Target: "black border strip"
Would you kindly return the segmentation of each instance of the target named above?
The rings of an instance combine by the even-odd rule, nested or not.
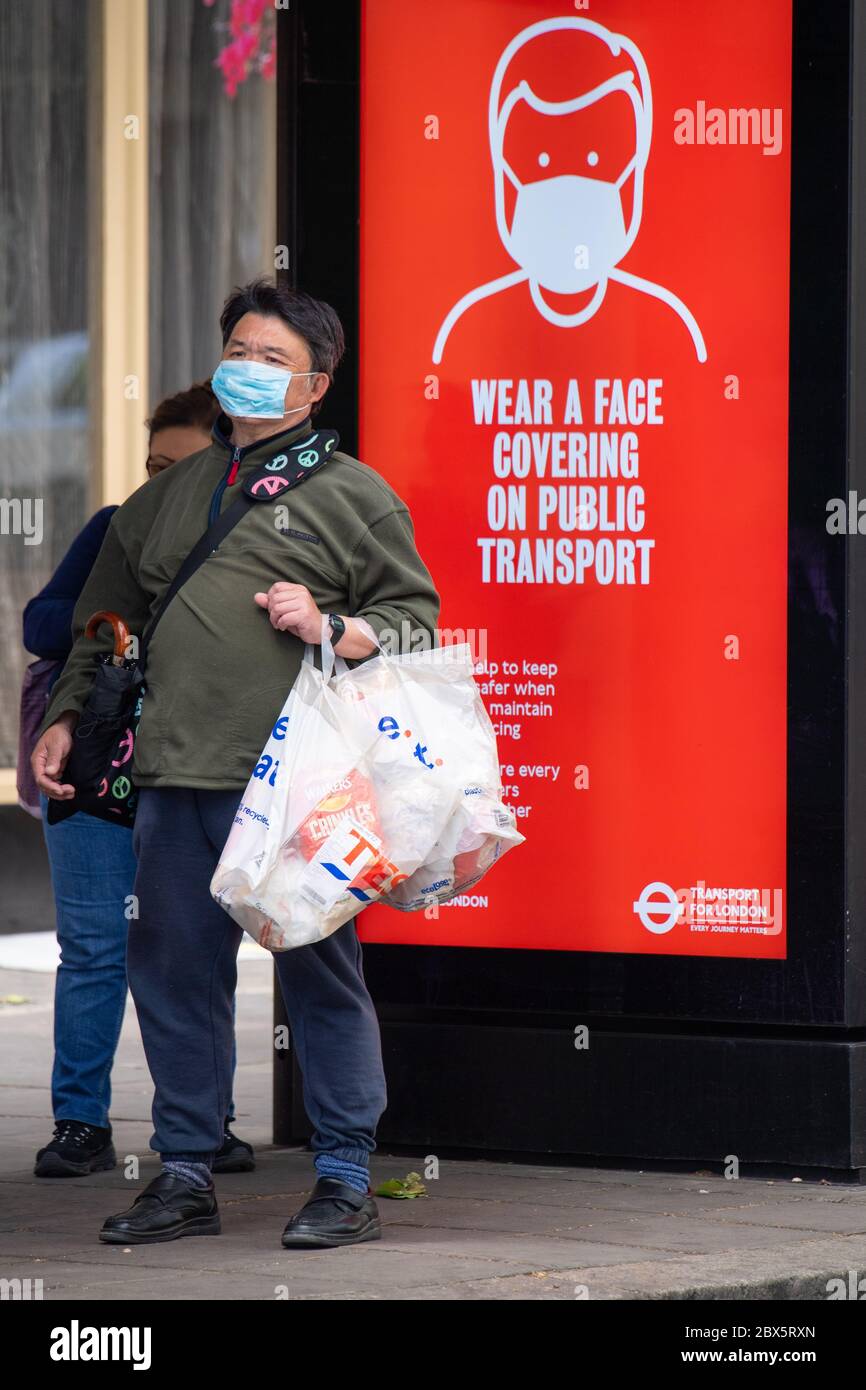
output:
[[[846,476],[850,17],[848,0],[795,0],[793,42],[789,545],[788,956],[787,961],[365,944],[365,976],[384,1016],[407,1019],[439,1017],[444,1009],[470,1023],[503,1017],[523,1022],[558,1015],[628,1020],[665,1019],[669,1030],[686,1029],[690,1020],[773,1026],[836,1027],[866,1023],[866,989],[846,990],[845,813],[845,542],[826,533],[826,499],[845,495]],[[290,246],[298,284],[336,306],[347,330],[348,354],[328,402],[327,419],[354,453],[357,436],[360,4],[354,0],[302,0],[280,19],[280,241]]]

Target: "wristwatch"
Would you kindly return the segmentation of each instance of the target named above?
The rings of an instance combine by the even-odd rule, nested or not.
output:
[[[343,619],[339,615],[333,614],[328,614],[329,621],[330,637],[332,646],[336,646],[345,634],[346,629],[346,625]]]

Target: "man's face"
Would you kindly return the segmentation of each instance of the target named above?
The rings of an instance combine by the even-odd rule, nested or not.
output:
[[[311,355],[306,342],[279,318],[249,313],[241,318],[235,326],[223,350],[222,359],[227,361],[250,360],[297,373],[309,373],[312,369]],[[299,423],[304,417],[304,406],[310,407],[325,394],[329,383],[328,376],[322,372],[312,376],[304,375],[293,376],[286,393],[284,405],[290,423]],[[241,419],[253,417],[233,417]]]

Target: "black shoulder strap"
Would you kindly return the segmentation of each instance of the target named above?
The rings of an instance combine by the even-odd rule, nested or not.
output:
[[[166,609],[179,590],[193,574],[216,549],[254,503],[252,499],[242,492],[202,535],[182,563],[171,582],[142,640],[138,662],[139,671],[144,672],[148,646],[155,630]]]
[[[253,505],[271,501],[282,492],[299,485],[325,464],[340,442],[335,430],[320,430],[303,438],[285,452],[277,455],[247,478],[241,493],[201,536],[178,569],[142,639],[137,666],[144,673],[148,645],[166,609],[179,590],[221,543]]]

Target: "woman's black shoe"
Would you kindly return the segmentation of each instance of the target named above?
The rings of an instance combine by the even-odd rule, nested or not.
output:
[[[138,1196],[130,1208],[107,1219],[99,1235],[100,1241],[107,1243],[131,1244],[164,1242],[183,1236],[220,1234],[220,1220],[213,1183],[208,1189],[193,1189],[174,1173],[163,1171]]]
[[[225,1173],[251,1171],[255,1168],[254,1152],[251,1145],[237,1137],[231,1132],[228,1119],[224,1126],[224,1140],[212,1163],[212,1173]]]
[[[56,1123],[53,1138],[48,1145],[38,1151],[34,1170],[36,1176],[52,1178],[79,1176],[116,1167],[116,1155],[111,1139],[111,1127],[98,1127],[76,1120],[61,1120]]]

